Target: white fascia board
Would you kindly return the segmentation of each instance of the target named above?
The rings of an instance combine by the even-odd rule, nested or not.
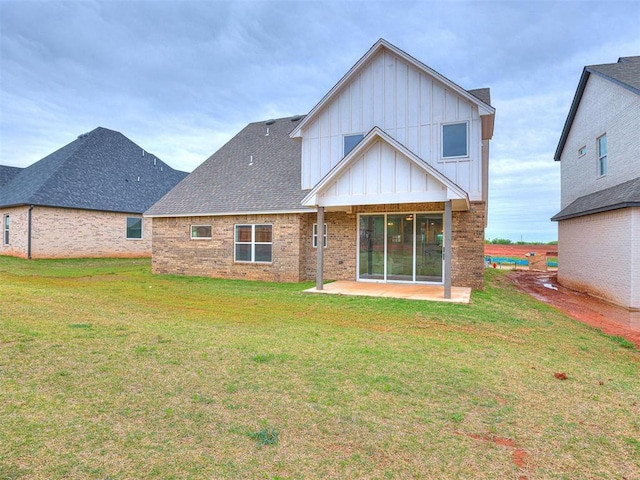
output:
[[[439,81],[452,90],[478,107],[480,116],[495,114],[495,109],[474,96],[458,85],[439,73],[385,40],[381,38],[368,51],[315,106],[295,128],[290,133],[291,138],[301,137],[301,130],[314,119],[317,113],[323,109],[353,77],[355,77],[367,62],[382,49],[386,49],[398,56],[408,63]]]
[[[143,214],[143,217],[148,218],[165,218],[198,217],[232,216],[243,215],[258,215],[281,214],[313,213],[318,210],[315,208],[301,208],[294,210],[285,210],[263,211],[248,211],[205,213],[192,213],[170,214],[157,214],[151,215]]]

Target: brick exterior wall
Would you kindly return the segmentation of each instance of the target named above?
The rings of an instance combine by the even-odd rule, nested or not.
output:
[[[559,222],[559,231],[558,256],[559,261],[558,280],[561,285],[598,297],[627,308],[640,309],[640,266],[638,259],[640,252],[640,208],[627,208],[614,211],[574,218]]]
[[[295,282],[316,279],[317,252],[312,243],[313,224],[318,220],[315,213],[304,214],[242,215],[234,216],[153,218],[153,272],[160,274],[176,274],[270,281]],[[357,280],[357,222],[359,213],[426,212],[444,212],[444,203],[428,204],[404,204],[354,207],[350,213],[331,211],[325,211],[325,222],[328,227],[327,247],[324,251],[324,271],[323,276],[325,280]],[[477,289],[483,288],[484,268],[484,244],[485,202],[472,203],[470,212],[453,212],[453,243],[452,280],[454,285],[471,287]],[[247,263],[234,261],[234,224],[259,224],[273,224],[273,257],[271,263]],[[212,238],[195,240],[190,238],[190,225],[212,225]]]
[[[205,276],[224,278],[287,282],[298,282],[304,279],[301,275],[301,245],[304,239],[301,235],[303,215],[297,214],[267,214],[263,215],[242,215],[230,216],[153,218],[153,246],[152,269],[154,273]],[[268,263],[234,262],[234,227],[238,224],[273,224],[273,239],[272,262]],[[190,239],[190,225],[212,225],[212,239]]]
[[[31,252],[32,258],[133,257],[151,257],[151,219],[143,219],[143,239],[126,239],[127,217],[142,217],[138,214],[132,214],[73,209],[56,208],[35,206],[32,211],[32,239]],[[0,216],[4,217],[7,212],[10,216],[10,246],[0,245],[0,254],[27,258],[28,244],[28,206],[9,209],[0,209]]]

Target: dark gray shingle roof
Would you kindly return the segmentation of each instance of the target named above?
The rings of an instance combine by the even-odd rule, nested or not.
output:
[[[304,209],[300,203],[309,190],[301,190],[301,143],[289,137],[289,133],[303,117],[297,116],[278,119],[273,123],[263,121],[249,124],[195,170],[184,180],[147,211],[147,215],[167,216],[180,215],[201,215],[246,212],[292,211]]]
[[[559,161],[567,139],[590,74],[595,74],[607,79],[639,95],[640,95],[640,56],[633,56],[631,57],[620,57],[617,63],[610,64],[594,65],[584,67],[569,113],[565,122],[557,148],[554,157],[554,161]]]
[[[592,73],[598,74],[640,95],[640,56],[633,56],[631,57],[620,57],[617,63],[587,66],[586,69]]]
[[[153,155],[145,151],[119,132],[98,127],[30,166],[21,170],[15,177],[0,188],[0,206],[23,205],[33,205],[135,213],[142,213],[187,175],[188,173],[175,170]]]
[[[491,101],[490,90],[489,88],[482,88],[478,89],[468,90],[468,94],[469,93],[480,100],[488,105],[491,105]]]
[[[553,221],[565,220],[576,217],[623,208],[634,207],[640,207],[640,177],[618,185],[578,198],[551,219]]]
[[[0,164],[0,188],[14,178],[23,169],[19,167],[4,166]]]

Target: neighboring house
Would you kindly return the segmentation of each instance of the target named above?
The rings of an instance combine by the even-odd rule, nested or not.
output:
[[[0,188],[14,178],[23,168],[18,167],[4,166],[0,164]]]
[[[153,155],[149,154],[120,133],[99,127],[26,168],[0,167],[0,215],[3,233],[0,245],[0,254],[29,258],[99,257],[151,256],[151,221],[143,220],[142,213],[185,177],[187,173],[174,170]]]
[[[319,288],[324,280],[348,279],[361,281],[429,283],[483,288],[483,235],[486,223],[489,143],[493,130],[495,109],[490,106],[489,89],[467,91],[381,38],[307,115],[251,123],[144,214],[153,219],[153,272],[292,282],[315,279]]]
[[[559,260],[558,280],[560,284],[604,299],[632,310],[640,310],[640,56],[619,58],[618,63],[588,66],[584,69],[555,154],[555,161],[561,161],[561,211],[551,219],[558,222],[559,236],[558,250]]]

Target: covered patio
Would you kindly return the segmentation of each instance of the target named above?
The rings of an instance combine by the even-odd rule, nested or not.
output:
[[[320,290],[315,287],[305,290],[308,293],[314,293],[359,296],[395,298],[400,298],[412,300],[432,301],[465,304],[470,303],[471,292],[471,288],[452,286],[450,298],[445,298],[445,287],[442,285],[432,285],[418,284],[361,282],[351,281],[344,281],[342,280],[329,283],[323,285],[323,289]]]

